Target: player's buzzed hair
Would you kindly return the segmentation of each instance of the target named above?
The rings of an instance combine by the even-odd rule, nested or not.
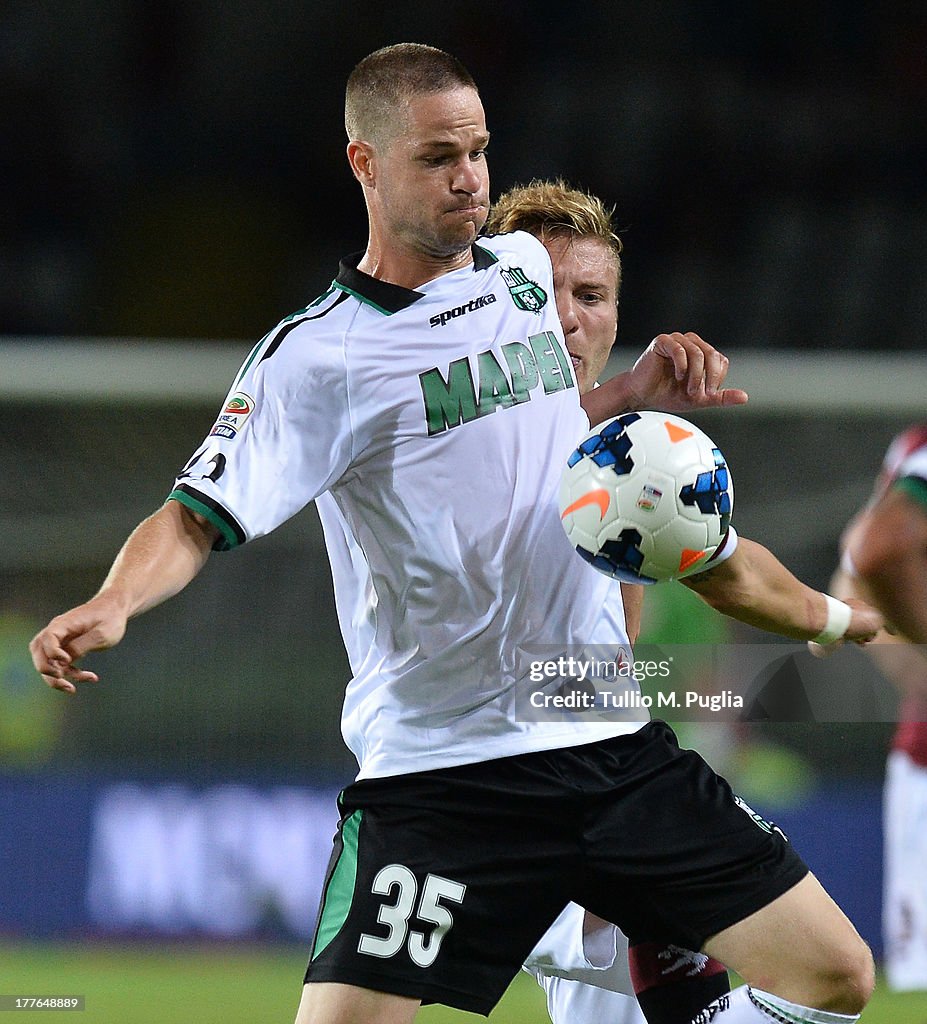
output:
[[[614,256],[617,273],[617,291],[621,284],[621,254],[623,246],[613,223],[613,209],[608,209],[599,197],[572,187],[560,178],[554,181],[536,179],[527,184],[509,189],[493,204],[486,225],[487,233],[496,234],[520,230],[526,231],[541,239],[570,236],[578,238],[592,237],[601,240]]]
[[[345,127],[349,141],[363,141],[382,144],[390,127],[395,126],[400,108],[414,96],[432,94],[462,87],[478,89],[471,75],[459,60],[443,50],[420,43],[400,43],[382,48],[370,54],[358,63],[348,78],[345,105]]]

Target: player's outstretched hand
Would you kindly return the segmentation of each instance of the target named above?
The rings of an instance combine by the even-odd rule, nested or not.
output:
[[[699,408],[745,404],[748,400],[747,392],[739,389],[722,387],[730,365],[728,358],[696,334],[676,332],[657,336],[638,359],[630,372],[629,384],[638,402],[636,408],[654,408],[662,410],[683,412]]]
[[[874,639],[877,634],[885,625],[885,621],[881,612],[874,607],[861,600],[854,598],[846,598],[844,602],[851,607],[853,612],[850,624],[844,636],[844,640],[854,642],[858,644],[864,644]]]
[[[875,608],[858,599],[845,597],[844,602],[852,608],[852,615],[850,624],[842,638],[830,644],[821,644],[814,641],[808,641],[808,647],[811,654],[819,658],[827,658],[847,641],[862,645],[869,644],[886,625],[882,614]]]
[[[77,668],[77,662],[88,652],[110,648],[121,640],[126,628],[126,617],[114,607],[114,602],[103,596],[98,597],[53,619],[50,623],[34,637],[30,644],[30,650],[35,667],[49,687],[71,694],[76,692],[76,683],[99,682],[99,677],[93,672]]]

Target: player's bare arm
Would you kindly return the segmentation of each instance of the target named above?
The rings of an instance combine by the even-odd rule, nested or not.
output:
[[[922,646],[913,644],[903,635],[890,633],[884,628],[876,636],[871,644],[867,645],[867,652],[885,676],[906,696],[927,699],[927,657]],[[830,593],[844,602],[854,598],[873,604],[872,598],[858,577],[851,575],[842,568],[838,568],[831,579]],[[852,537],[855,520],[845,532],[845,538]]]
[[[123,546],[99,592],[89,601],[55,617],[31,642],[30,649],[35,667],[48,685],[63,692],[75,694],[77,683],[98,682],[97,673],[77,667],[79,660],[89,652],[113,647],[122,639],[129,619],[160,603],[181,590],[196,576],[205,563],[218,532],[208,521],[173,500],[169,502],[138,526]]]
[[[628,638],[632,645],[636,642],[640,634],[644,591],[643,585],[620,582],[620,588]]]
[[[718,611],[760,629],[801,640],[815,639],[826,629],[829,617],[828,597],[798,580],[769,550],[757,543],[741,537],[732,557],[708,570],[680,581]],[[881,614],[861,600],[851,598],[845,603],[851,608],[851,618],[843,636],[844,640],[865,643],[873,639],[884,623]]]
[[[729,359],[694,333],[676,333],[658,335],[637,360],[631,370],[614,376],[599,387],[583,396],[580,401],[592,425],[627,411],[655,408],[667,411],[683,411],[701,408],[745,404],[748,399],[747,393],[741,389],[723,387],[729,366]]]
[[[927,507],[899,488],[893,488],[885,493],[864,516],[847,539],[846,547],[857,574],[874,600],[885,613],[890,623],[911,641],[922,644],[927,643]]]

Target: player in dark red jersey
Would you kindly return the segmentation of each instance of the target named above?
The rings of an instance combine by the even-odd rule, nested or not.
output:
[[[867,650],[900,691],[899,719],[888,757],[884,797],[884,897],[883,906],[884,964],[889,985],[898,990],[927,989],[927,844],[927,647],[927,554],[927,422],[915,423],[894,438],[886,454],[871,500],[844,531],[842,564],[834,584],[842,596],[863,596],[880,607],[895,633],[882,633]]]

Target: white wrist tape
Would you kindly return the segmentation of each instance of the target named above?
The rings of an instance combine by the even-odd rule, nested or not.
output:
[[[822,631],[811,642],[826,646],[834,643],[843,637],[849,627],[852,616],[852,608],[847,604],[829,595],[824,594],[827,605],[827,616],[826,623]]]

